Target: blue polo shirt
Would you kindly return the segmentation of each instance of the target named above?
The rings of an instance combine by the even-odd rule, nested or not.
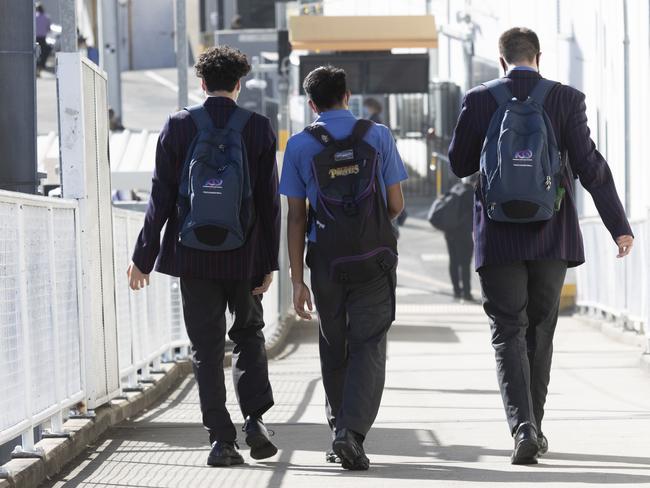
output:
[[[307,199],[313,208],[317,208],[317,186],[311,165],[313,157],[325,148],[313,136],[303,131],[293,136],[289,140],[285,151],[280,184],[280,193],[288,197]],[[386,196],[386,187],[391,186],[408,178],[406,170],[398,151],[392,133],[386,126],[379,124],[374,124],[363,139],[375,148],[380,156],[379,163],[381,167],[380,178],[382,193]],[[348,110],[332,110],[320,114],[315,123],[320,124],[336,139],[342,139],[350,135],[357,120],[355,116]],[[309,241],[316,242],[316,230],[314,224],[309,232]]]

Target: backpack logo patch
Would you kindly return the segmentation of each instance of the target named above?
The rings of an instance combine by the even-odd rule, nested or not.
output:
[[[346,166],[345,167],[331,168],[329,171],[330,179],[334,179],[340,176],[346,176],[360,173],[359,172],[360,170],[358,163],[354,165]]]
[[[343,161],[353,160],[354,158],[354,151],[355,150],[351,149],[350,150],[340,151],[334,154],[334,160],[338,162]]]
[[[223,190],[223,180],[216,178],[211,178],[206,180],[202,186],[203,192],[205,194],[220,194],[222,193],[216,190]]]
[[[520,150],[515,152],[513,156],[513,160],[514,166],[518,166],[531,167],[533,159],[534,154],[531,149]]]

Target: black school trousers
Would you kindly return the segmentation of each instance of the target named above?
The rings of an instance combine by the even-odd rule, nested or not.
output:
[[[236,441],[236,431],[226,406],[226,390],[223,364],[225,351],[227,309],[234,314],[234,323],[228,333],[235,346],[232,355],[232,375],[236,394],[243,417],[263,415],[273,404],[273,395],[268,376],[268,368],[265,344],[262,300],[260,296],[253,296],[250,291],[254,288],[252,280],[212,280],[181,278],[181,289],[185,322],[192,349],[192,358],[194,373],[198,386],[203,423],[210,436],[210,441]]]
[[[553,348],[553,338],[558,318],[559,303],[568,262],[559,260],[523,261],[510,264],[484,266],[479,270],[484,302],[484,309],[489,319],[497,366],[497,375],[510,432],[514,434],[519,425],[524,422],[531,422],[541,431],[550,376]]]
[[[394,319],[395,271],[382,275],[370,281],[359,284],[341,284],[331,280],[325,260],[321,257],[316,246],[312,244],[309,249],[307,263],[310,268],[312,289],[319,318],[319,347],[322,377],[326,396],[326,414],[329,425],[333,432],[346,428],[365,437],[374,422],[380,406],[385,380],[387,333]]]

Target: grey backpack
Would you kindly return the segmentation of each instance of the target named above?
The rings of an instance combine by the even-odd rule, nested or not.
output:
[[[550,220],[561,203],[564,192],[561,182],[564,167],[550,120],[543,107],[545,97],[557,83],[543,78],[539,81],[525,101],[520,101],[514,97],[502,78],[484,84],[498,103],[498,107],[491,120],[484,142],[480,160],[481,194],[489,218],[498,222],[524,223]]]
[[[179,241],[183,246],[206,251],[226,251],[236,249],[244,245],[254,223],[254,206],[246,150],[242,137],[242,132],[252,113],[237,106],[223,129],[216,129],[207,110],[201,104],[185,109],[190,113],[198,131],[191,145],[183,168],[179,190],[178,207],[180,223]]]

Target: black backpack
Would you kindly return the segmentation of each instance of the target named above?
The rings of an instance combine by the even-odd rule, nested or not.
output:
[[[304,129],[323,145],[324,149],[313,158],[312,169],[318,191],[318,203],[315,210],[311,207],[311,218],[315,223],[318,252],[327,260],[331,279],[340,283],[362,283],[387,274],[395,268],[397,263],[397,243],[388,214],[386,202],[380,186],[381,163],[379,153],[362,139],[374,124],[370,120],[357,120],[351,135],[345,139],[337,140],[321,125],[314,124]]]
[[[448,193],[434,201],[428,213],[428,220],[434,228],[443,232],[450,232],[463,226],[466,217],[463,213],[463,200],[465,192],[471,191],[465,185],[461,183],[453,186]]]

